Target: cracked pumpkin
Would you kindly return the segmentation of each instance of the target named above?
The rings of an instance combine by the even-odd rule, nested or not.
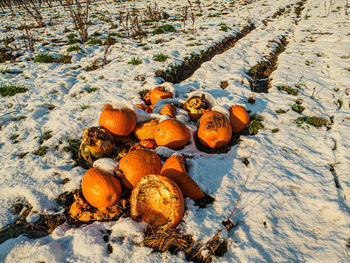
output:
[[[217,111],[211,111],[206,113],[200,118],[198,131],[197,134],[199,140],[204,146],[215,149],[225,146],[231,139],[232,135],[232,130],[230,122],[228,118],[223,114]]]

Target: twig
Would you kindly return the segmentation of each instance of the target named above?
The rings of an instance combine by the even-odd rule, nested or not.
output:
[[[13,113],[18,112],[19,112],[19,110],[15,110],[1,115],[0,114],[0,118]]]

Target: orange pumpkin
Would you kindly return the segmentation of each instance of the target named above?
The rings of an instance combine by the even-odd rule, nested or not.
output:
[[[157,145],[160,146],[165,146],[171,149],[179,149],[185,146],[188,142],[190,137],[190,133],[188,128],[182,122],[172,119],[168,119],[159,123],[156,128],[154,135],[154,141],[155,139]]]
[[[152,119],[152,120],[144,122],[142,122],[137,124],[135,129],[134,132],[135,137],[139,140],[153,140],[155,131],[158,124],[158,120]]]
[[[98,168],[90,168],[85,174],[82,180],[82,191],[83,195],[89,204],[95,208],[104,209],[113,205],[120,199],[121,193],[121,186],[119,180],[113,176],[109,174]]]
[[[241,132],[249,123],[249,116],[246,110],[243,106],[238,105],[234,105],[229,108],[230,117],[230,123],[232,128],[232,132],[237,133]]]
[[[99,126],[106,128],[108,130],[115,135],[120,136],[124,136],[128,135],[135,129],[136,123],[136,115],[134,111],[128,108],[113,108],[113,105],[108,104],[103,107],[103,109],[99,119]]]
[[[127,153],[119,162],[118,169],[122,171],[123,175],[121,179],[122,179],[122,183],[126,188],[131,189],[136,185],[143,176],[151,174],[159,174],[161,169],[161,161],[157,154],[154,151],[146,149],[137,149]]]
[[[180,189],[175,182],[168,178],[160,175],[155,175],[151,174],[143,177],[135,187],[132,192],[130,199],[131,209],[131,215],[134,220],[146,222],[151,228],[159,228],[166,229],[174,227],[178,224],[183,216],[185,207],[183,195]]]
[[[187,111],[190,119],[194,122],[198,122],[196,121],[206,112],[210,111],[212,107],[208,100],[206,99],[204,94],[201,95],[203,96],[194,96],[190,98],[184,103],[183,108],[183,109]]]
[[[161,108],[160,113],[162,115],[167,115],[172,118],[174,118],[176,115],[177,110],[175,106],[172,104],[167,104],[165,105]]]
[[[151,92],[150,96],[151,104],[154,105],[157,101],[161,99],[172,98],[173,96],[174,95],[170,92],[164,91],[166,90],[162,87],[155,87]]]
[[[183,155],[171,155],[165,162],[161,170],[161,175],[165,176],[171,179],[179,186],[183,193],[184,197],[189,197],[194,200],[197,200],[204,197],[205,195],[197,184],[188,174],[185,167],[186,161]]]
[[[215,149],[225,146],[231,139],[232,135],[232,129],[228,118],[223,114],[217,111],[211,111],[204,114],[201,118],[199,122],[199,126],[197,135],[199,140],[204,146]]]
[[[144,147],[154,149],[156,148],[156,144],[154,140],[142,140],[141,142],[140,140],[140,145]]]

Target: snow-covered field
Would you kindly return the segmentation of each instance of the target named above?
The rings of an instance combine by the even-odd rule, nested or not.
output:
[[[18,219],[13,207],[18,200],[25,200],[33,207],[26,221],[35,222],[41,214],[59,214],[64,212],[55,200],[61,193],[77,189],[86,170],[74,164],[71,153],[65,151],[69,140],[82,138],[82,129],[97,125],[103,105],[125,103],[131,106],[142,101],[138,92],[154,87],[163,81],[155,76],[157,70],[165,70],[194,55],[199,54],[228,36],[234,35],[251,21],[257,27],[242,38],[230,49],[205,63],[190,77],[174,86],[176,101],[184,102],[192,91],[205,91],[214,97],[217,104],[224,110],[235,104],[244,105],[251,113],[263,116],[263,127],[256,136],[240,136],[241,141],[225,154],[208,154],[197,150],[193,142],[180,151],[194,158],[188,159],[189,174],[205,192],[215,198],[215,202],[205,208],[196,207],[191,199],[186,199],[185,215],[179,226],[181,232],[204,244],[213,236],[233,209],[246,178],[248,180],[233,219],[238,226],[220,235],[228,241],[228,250],[223,257],[213,258],[218,262],[350,262],[350,6],[347,0],[211,1],[201,1],[201,9],[192,1],[195,16],[194,25],[189,17],[185,24],[180,20],[188,1],[161,1],[96,2],[91,5],[89,35],[104,41],[110,33],[116,39],[105,66],[93,71],[85,70],[97,59],[103,57],[105,45],[75,43],[80,50],[69,52],[68,35],[75,32],[72,20],[62,7],[42,8],[47,27],[30,29],[30,33],[35,40],[34,51],[26,50],[23,30],[17,29],[21,24],[33,22],[24,12],[0,14],[0,49],[6,46],[4,40],[13,37],[14,41],[9,44],[20,56],[13,62],[0,63],[0,86],[11,83],[29,88],[26,92],[10,96],[0,96],[0,231]],[[31,239],[23,235],[0,243],[0,262],[186,262],[184,254],[153,253],[151,249],[142,245],[144,225],[129,218],[122,218],[114,222],[97,222],[76,228],[64,223],[46,237]],[[124,33],[118,19],[121,11],[137,9],[141,12],[154,2],[171,17],[144,26],[148,34],[141,42],[131,37],[118,38],[116,33]],[[247,72],[272,51],[283,35],[288,41],[285,51],[278,56],[276,70],[272,72],[269,93],[252,93]],[[36,63],[32,60],[41,53],[50,54],[57,58],[66,54],[72,55],[72,63]],[[177,31],[153,35],[153,30],[163,24],[172,24]],[[321,117],[328,122],[326,126],[316,127],[308,123],[308,117]],[[280,86],[295,88],[298,92],[297,96],[278,90]],[[110,255],[103,237],[107,230],[111,231],[108,244],[114,249]],[[169,156],[174,151],[158,146],[157,153]],[[163,62],[154,61],[154,56],[161,53],[169,57]],[[192,128],[196,128],[180,111],[179,118]],[[293,104],[306,107],[301,114],[293,110]],[[140,110],[135,109],[139,120],[149,117]],[[132,58],[143,60],[141,65],[129,64]],[[227,89],[220,88],[221,81],[228,81]],[[296,11],[299,1],[303,7],[299,16]],[[43,155],[36,154],[39,148],[47,150]],[[250,97],[255,97],[255,104],[247,103]],[[247,166],[242,162],[245,158],[250,162]]]

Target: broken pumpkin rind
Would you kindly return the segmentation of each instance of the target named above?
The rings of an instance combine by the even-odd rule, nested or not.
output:
[[[183,195],[178,185],[172,180],[164,176],[151,174],[143,177],[135,187],[132,192],[130,199],[131,207],[131,215],[134,220],[146,222],[152,229],[161,228],[166,229],[175,227],[179,223],[183,216],[185,207]]]

